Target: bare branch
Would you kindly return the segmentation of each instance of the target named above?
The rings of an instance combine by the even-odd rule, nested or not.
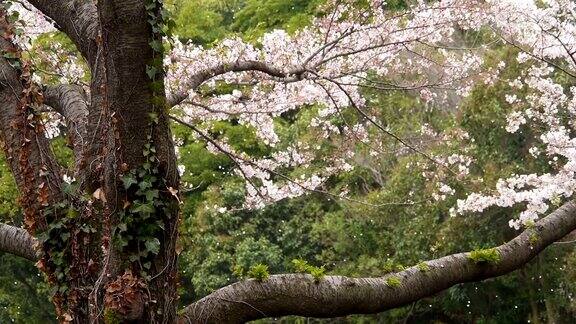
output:
[[[206,81],[217,76],[230,72],[240,72],[255,71],[262,72],[276,78],[285,79],[287,81],[294,80],[298,80],[305,71],[304,69],[285,72],[278,68],[264,62],[258,61],[238,61],[233,64],[222,64],[216,67],[200,71],[188,79],[185,89],[194,89],[196,88]],[[168,105],[173,106],[178,105],[188,97],[187,91],[180,91],[180,92],[168,95]]]
[[[472,261],[469,253],[456,254],[425,262],[429,266],[424,271],[416,266],[403,271],[376,278],[351,278],[340,276],[327,276],[316,283],[310,275],[296,274],[273,275],[266,281],[247,280],[224,287],[185,308],[181,320],[185,323],[239,323],[260,318],[293,315],[316,317],[336,317],[354,314],[364,314],[375,313],[410,304],[415,301],[442,291],[456,284],[481,280],[504,275],[521,267],[532,259],[548,246],[576,229],[576,203],[572,201],[565,204],[538,222],[534,228],[528,229],[510,241],[495,248],[500,256],[500,261],[493,263]],[[391,277],[397,278],[401,283],[397,286],[386,284]]]
[[[36,240],[30,235],[24,229],[0,223],[0,252],[4,252],[19,256],[32,261],[37,261],[38,257],[36,250],[34,247]]]
[[[446,165],[435,159],[431,156],[416,147],[408,142],[397,135],[393,133],[376,121],[366,113],[358,106],[350,95],[342,85],[338,82],[332,79],[328,78],[322,78],[334,84],[345,94],[349,101],[351,106],[363,117],[376,127],[381,131],[394,139],[409,149],[418,154],[421,155],[433,163],[438,165],[448,170],[452,174],[457,176],[457,174]],[[327,89],[319,83],[315,82],[320,85],[329,96],[331,96],[328,89]],[[336,105],[336,101],[332,99],[335,105]]]
[[[82,170],[85,163],[82,163],[83,159],[83,153],[86,148],[87,140],[87,126],[88,108],[86,96],[82,87],[77,85],[58,85],[46,87],[43,92],[44,98],[44,103],[55,109],[66,121],[68,131],[68,135],[72,144],[75,157],[75,176],[77,177],[82,174]]]
[[[418,202],[409,201],[401,202],[390,202],[378,204],[374,204],[334,194],[328,191],[319,189],[314,189],[304,185],[284,174],[269,168],[263,166],[234,152],[227,150],[214,139],[197,127],[173,115],[169,115],[169,118],[182,125],[191,129],[201,137],[216,148],[220,152],[228,157],[237,167],[242,176],[257,192],[260,197],[266,199],[256,184],[244,172],[241,164],[249,165],[296,185],[306,191],[321,194],[330,197],[337,201],[341,200],[359,204],[372,207],[379,207],[395,205],[398,206],[408,206],[417,204]]]

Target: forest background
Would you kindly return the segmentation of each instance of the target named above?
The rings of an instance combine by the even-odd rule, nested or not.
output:
[[[181,230],[181,305],[185,305],[237,280],[258,265],[267,265],[269,273],[293,272],[295,263],[305,261],[330,274],[353,276],[379,275],[452,253],[493,247],[514,237],[515,231],[507,225],[515,209],[494,207],[480,214],[465,216],[450,216],[449,211],[459,198],[474,190],[475,183],[463,183],[451,177],[442,177],[445,184],[456,191],[450,195],[438,195],[438,182],[429,180],[438,169],[430,167],[423,156],[408,150],[392,138],[383,143],[384,152],[377,156],[356,152],[355,169],[334,176],[322,186],[322,191],[278,202],[257,210],[243,210],[244,182],[231,172],[235,165],[225,155],[212,153],[183,126],[175,124],[172,131],[178,139],[182,180],[184,184]],[[448,157],[464,154],[475,157],[470,172],[483,180],[482,187],[494,187],[497,180],[515,174],[548,172],[551,166],[528,151],[537,135],[528,130],[511,134],[505,128],[510,106],[504,96],[511,91],[510,84],[498,81],[493,84],[476,86],[467,98],[433,106],[423,102],[416,94],[409,91],[365,91],[370,107],[380,111],[380,122],[393,132],[428,154]],[[430,323],[544,323],[560,323],[576,317],[576,256],[573,242],[557,242],[523,268],[505,276],[477,283],[461,284],[405,307],[370,316],[352,316],[344,319],[314,320],[292,317],[283,319],[282,323]],[[266,32],[278,28],[293,32],[306,26],[314,16],[321,14],[322,0],[172,0],[167,2],[178,27],[175,32],[181,39],[208,47],[225,38],[235,35],[254,42]],[[0,323],[54,323],[55,318],[48,287],[31,262],[0,252]],[[315,109],[311,109],[283,115],[275,125],[281,144],[299,140],[327,151],[334,143],[320,139],[307,129]],[[259,143],[252,128],[222,120],[211,130],[226,135],[231,146],[256,156],[265,156],[267,147]],[[18,192],[5,161],[0,162],[0,221],[20,225],[23,213],[17,203]],[[486,65],[506,61],[505,79],[513,79],[521,68],[513,49],[494,50]],[[52,141],[61,163],[71,163],[72,155],[63,137]],[[36,40],[35,46],[41,47],[56,39],[65,47],[73,47],[64,37],[44,35]],[[401,10],[410,4],[400,0],[387,3],[388,10]],[[464,134],[464,141],[453,141],[447,134]],[[335,197],[345,190],[353,199],[343,200]]]

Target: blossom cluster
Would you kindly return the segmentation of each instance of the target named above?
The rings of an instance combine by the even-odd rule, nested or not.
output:
[[[526,206],[517,218],[510,220],[510,226],[518,229],[523,225],[532,223],[563,199],[571,197],[576,189],[576,139],[573,135],[576,112],[576,88],[562,83],[554,73],[560,73],[573,79],[576,69],[574,53],[576,48],[576,5],[573,1],[563,0],[549,0],[539,5],[531,1],[513,1],[492,1],[491,9],[483,18],[493,24],[499,37],[521,50],[517,57],[518,62],[526,65],[524,76],[508,81],[513,91],[504,98],[515,109],[508,115],[506,130],[511,133],[521,131],[522,124],[539,134],[538,142],[528,150],[533,157],[545,159],[554,171],[549,173],[518,175],[498,181],[495,193],[486,195],[476,193],[469,195],[467,199],[458,201],[457,211],[461,213],[470,212],[480,212],[492,206],[510,207],[519,203]],[[546,154],[540,154],[542,146]]]
[[[569,0],[548,0],[536,2],[529,0],[444,0],[428,3],[420,2],[404,12],[384,11],[383,1],[371,0],[369,9],[355,9],[351,1],[328,1],[331,12],[314,20],[308,27],[292,34],[279,30],[270,31],[254,44],[235,37],[208,48],[175,39],[168,40],[173,50],[165,57],[167,97],[174,113],[207,132],[214,122],[232,120],[253,129],[258,138],[270,148],[270,156],[256,158],[235,150],[222,138],[206,141],[209,149],[232,157],[237,165],[237,174],[246,179],[248,196],[246,206],[252,208],[319,189],[330,176],[354,168],[357,147],[366,148],[369,157],[376,157],[382,154],[382,136],[391,136],[388,128],[379,124],[378,110],[370,106],[372,98],[364,95],[367,89],[381,91],[400,90],[415,94],[429,105],[450,105],[467,95],[475,85],[492,85],[507,67],[504,61],[491,68],[483,67],[483,56],[491,44],[481,44],[473,48],[461,46],[462,30],[487,31],[500,46],[512,46],[519,51],[517,61],[524,69],[523,75],[507,81],[511,90],[501,101],[510,107],[506,129],[510,134],[530,128],[538,134],[536,143],[528,150],[535,158],[546,159],[553,171],[543,174],[516,175],[499,181],[493,194],[474,193],[457,203],[456,209],[459,213],[480,212],[491,206],[508,207],[525,203],[526,209],[509,224],[516,228],[535,220],[560,198],[572,196],[576,187],[576,139],[573,135],[576,110],[576,88],[560,80],[557,73],[576,78],[576,4]],[[46,55],[33,57],[35,65],[48,69],[43,77],[36,76],[35,81],[46,82],[52,74],[50,81],[79,83],[85,76],[85,68],[75,60],[61,59],[71,55],[55,41]],[[312,144],[283,143],[277,128],[278,117],[307,107],[316,109],[308,130],[318,137]],[[55,31],[53,25],[26,2],[15,2],[10,10],[19,12],[26,37],[18,40],[24,49],[30,49],[38,34]],[[472,158],[463,153],[446,157],[432,157],[439,164],[453,169],[459,179],[469,175]],[[456,192],[444,180],[430,173],[424,175],[436,181],[435,199],[442,200]],[[341,115],[345,109],[355,111],[359,119],[348,125]],[[441,136],[424,124],[422,134],[435,138]],[[330,140],[335,146],[321,154],[320,143]],[[313,166],[320,159],[324,168],[319,170]],[[413,152],[413,148],[406,147],[402,154]]]
[[[349,1],[338,1],[330,14],[314,20],[311,25],[292,35],[280,29],[264,34],[256,45],[237,38],[226,39],[211,49],[173,39],[173,50],[166,58],[168,100],[178,105],[174,108],[188,122],[208,125],[214,121],[233,120],[253,128],[262,142],[273,148],[276,156],[287,156],[292,154],[277,146],[280,141],[275,124],[276,118],[287,112],[315,106],[318,112],[309,125],[317,130],[318,142],[344,136],[342,147],[349,151],[337,150],[322,158],[329,166],[319,174],[308,175],[306,184],[295,178],[286,182],[282,190],[276,187],[267,168],[258,165],[273,160],[257,161],[246,156],[250,164],[239,162],[241,175],[259,180],[246,183],[254,206],[314,190],[335,170],[349,171],[353,167],[354,141],[370,147],[370,155],[381,155],[381,141],[370,135],[372,129],[377,128],[378,112],[368,108],[370,100],[363,96],[363,89],[412,91],[427,102],[438,103],[468,94],[483,63],[481,52],[451,50],[451,45],[455,43],[456,28],[472,28],[469,20],[475,17],[476,7],[473,2],[445,1],[417,6],[408,12],[389,12],[383,9],[382,1],[373,1],[371,10],[359,11],[351,6]],[[341,116],[343,109],[353,107],[364,121],[358,124],[336,127],[334,120],[342,121]],[[317,155],[309,152],[308,157],[291,164],[281,163],[281,168],[307,166]],[[263,183],[257,189],[253,183]],[[263,196],[259,204],[257,196]]]

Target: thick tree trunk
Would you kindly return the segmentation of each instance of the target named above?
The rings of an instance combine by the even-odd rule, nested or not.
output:
[[[159,323],[173,323],[176,318],[177,295],[176,248],[178,213],[178,205],[173,195],[178,185],[178,179],[174,149],[164,106],[165,98],[162,74],[150,76],[147,72],[150,67],[162,61],[162,53],[154,50],[150,44],[154,41],[159,41],[148,20],[152,13],[157,12],[160,8],[145,8],[145,1],[100,0],[97,9],[101,27],[100,66],[93,70],[93,89],[99,89],[93,96],[93,105],[101,105],[90,110],[99,112],[105,122],[105,127],[91,127],[97,138],[103,139],[103,144],[98,146],[103,152],[91,152],[103,158],[95,193],[103,203],[103,242],[108,248],[103,258],[104,262],[100,278],[95,285],[96,290],[92,294],[93,302],[103,306],[104,317],[109,321]],[[102,312],[100,307],[93,307],[90,321],[100,320]]]
[[[109,248],[104,258],[103,279],[95,286],[103,291],[103,296],[92,294],[95,301],[103,297],[105,317],[128,321],[155,323],[171,323],[175,321],[177,301],[176,245],[178,216],[178,204],[172,193],[179,187],[174,148],[164,105],[165,99],[162,74],[149,75],[149,67],[160,65],[157,70],[161,71],[163,53],[152,47],[152,42],[162,42],[152,29],[149,18],[160,11],[159,4],[146,8],[146,1],[103,0],[98,3],[98,14],[101,27],[102,42],[99,49],[102,66],[95,70],[94,80],[101,99],[94,101],[102,106],[91,109],[100,112],[108,123],[101,136],[104,140],[103,165],[99,183],[104,194],[103,214],[106,224],[103,228],[103,239]],[[92,320],[100,315],[96,312],[92,312]]]
[[[95,6],[93,2],[79,1],[48,2],[39,0],[31,2],[55,20],[71,37],[89,64],[92,74],[90,101],[86,99],[81,89],[73,86],[46,87],[44,103],[53,107],[66,119],[75,155],[74,173],[79,183],[72,191],[64,189],[61,167],[55,162],[35,111],[43,103],[40,91],[30,80],[30,71],[21,59],[20,50],[13,42],[12,29],[5,10],[0,9],[1,48],[5,54],[0,60],[2,74],[0,128],[11,167],[23,197],[27,230],[39,239],[39,268],[43,271],[54,290],[53,298],[59,320],[64,323],[172,323],[176,321],[177,293],[176,245],[179,205],[175,197],[179,183],[174,149],[165,107],[162,66],[163,52],[154,44],[161,44],[161,35],[152,29],[151,17],[160,17],[161,1],[102,0]],[[30,244],[31,237],[10,227],[3,226],[2,250],[15,250],[22,244]],[[30,259],[36,256],[29,248],[20,254]],[[151,65],[159,71],[153,75],[149,73]],[[83,8],[76,14],[74,8]]]

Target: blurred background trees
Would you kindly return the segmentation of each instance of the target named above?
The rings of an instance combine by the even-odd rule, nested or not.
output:
[[[325,266],[327,273],[355,276],[375,276],[429,259],[457,252],[495,246],[513,237],[515,232],[506,225],[513,210],[492,208],[480,215],[452,216],[447,212],[457,200],[480,185],[473,182],[462,182],[390,138],[382,137],[382,153],[377,156],[362,153],[365,148],[358,144],[355,170],[337,175],[324,184],[323,190],[336,196],[345,189],[354,200],[340,200],[324,193],[313,193],[294,199],[281,201],[259,210],[243,210],[244,182],[231,171],[234,165],[225,155],[212,153],[184,126],[174,125],[174,133],[179,145],[180,163],[183,167],[183,220],[181,224],[181,304],[186,305],[218,288],[238,280],[242,272],[259,263],[268,265],[271,274],[293,271],[292,259],[303,259],[316,266]],[[445,156],[465,154],[476,158],[470,172],[484,181],[483,187],[494,187],[496,180],[517,173],[546,172],[550,166],[527,152],[536,134],[526,132],[511,134],[504,130],[509,107],[504,97],[511,85],[497,81],[491,85],[477,86],[469,97],[453,106],[429,107],[409,91],[380,91],[367,88],[368,107],[379,111],[384,126],[430,155]],[[572,299],[576,289],[576,256],[573,243],[556,243],[524,268],[509,275],[479,283],[462,284],[406,307],[371,316],[355,316],[344,319],[320,320],[285,318],[282,323],[388,323],[392,322],[409,323],[562,323],[576,317],[576,305]],[[322,15],[321,0],[166,0],[178,26],[175,34],[186,40],[209,47],[219,40],[234,35],[255,41],[266,31],[279,28],[292,32],[306,26],[316,15]],[[0,252],[0,323],[50,323],[54,321],[50,292],[37,271],[30,263]],[[299,141],[317,146],[319,150],[330,150],[337,142],[318,138],[308,127],[315,109],[307,109],[281,118],[275,125],[281,138],[279,145]],[[219,122],[213,135],[226,134],[230,145],[256,156],[267,153],[250,128],[230,122]],[[17,203],[17,190],[3,160],[0,166],[0,219],[5,222],[21,224],[21,214]],[[506,62],[504,73],[510,77],[519,74],[522,68],[511,49],[493,48],[493,65],[502,60]],[[429,181],[432,177],[456,190],[456,195],[438,197],[437,181]],[[71,159],[64,138],[53,142],[61,160]],[[387,3],[389,10],[400,10],[408,4],[403,0],[394,0]],[[298,170],[289,170],[291,176],[298,177]]]

